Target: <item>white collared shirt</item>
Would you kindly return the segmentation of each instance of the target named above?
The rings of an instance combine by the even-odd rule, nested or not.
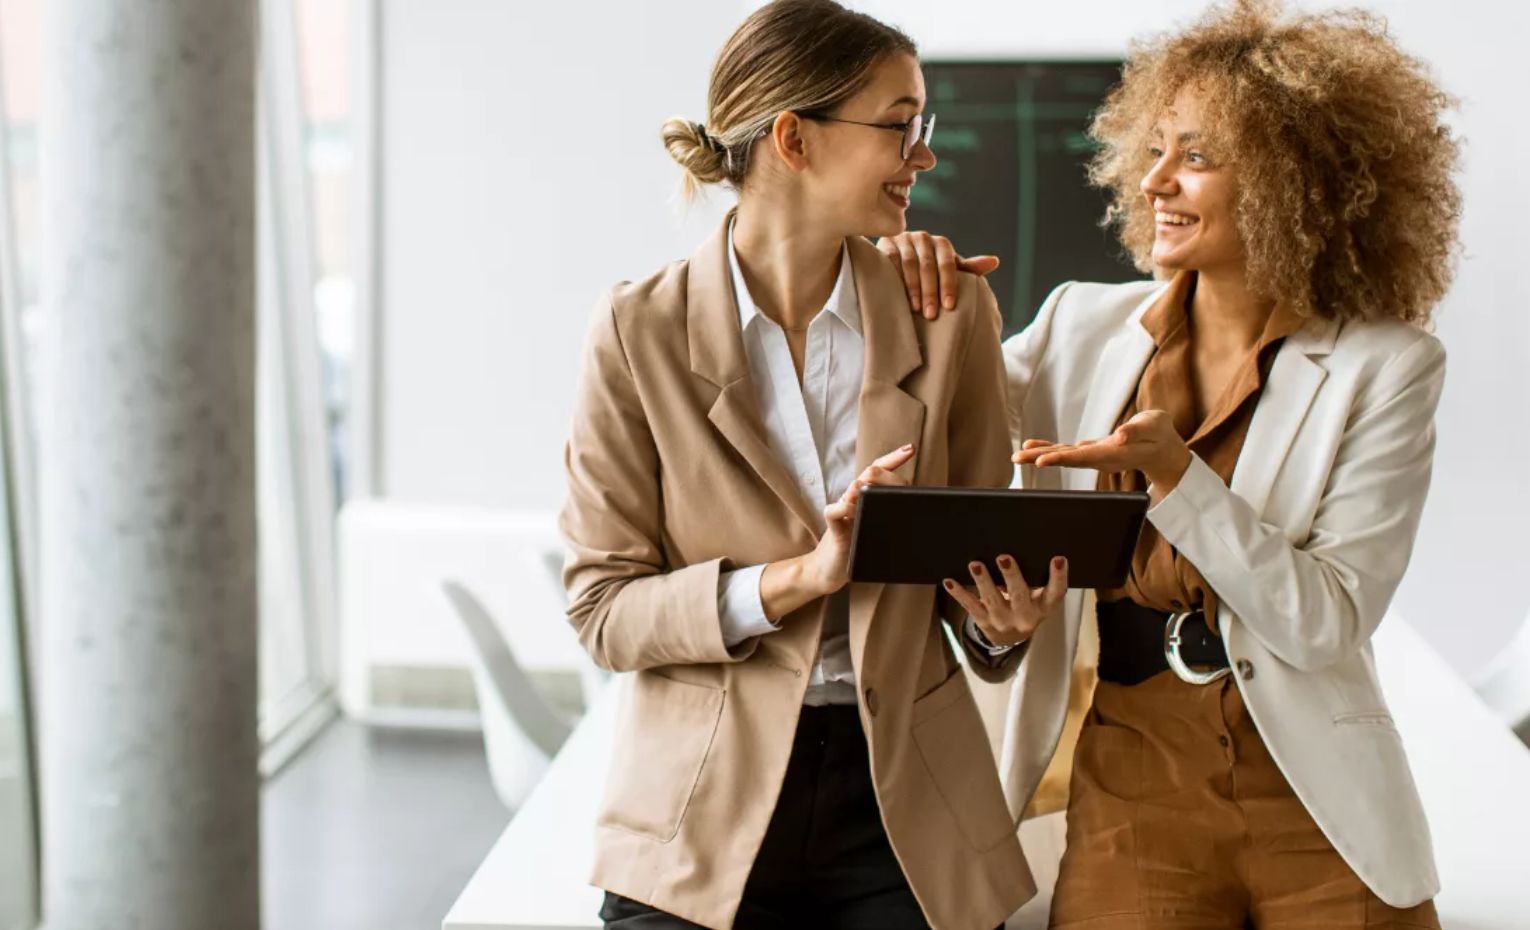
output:
[[[730,226],[728,251],[745,352],[769,446],[788,469],[823,530],[821,510],[841,497],[857,474],[858,407],[865,364],[859,305],[847,246],[842,251],[839,277],[825,305],[809,324],[800,386],[784,328],[758,310],[746,285],[734,246]],[[848,637],[848,591],[846,587],[830,597],[819,654],[810,675],[805,704],[855,704],[857,695]],[[765,615],[759,589],[763,564],[723,574],[718,602],[724,640],[729,646],[778,629]]]
[[[728,252],[744,347],[770,448],[788,468],[823,530],[822,509],[841,497],[857,474],[856,459],[864,354],[860,308],[848,248],[843,249],[838,279],[826,303],[808,326],[800,386],[784,329],[758,309],[748,291],[729,228]],[[819,654],[812,670],[804,704],[856,704],[856,675],[848,647],[848,586],[830,596]],[[767,618],[759,591],[764,564],[724,573],[719,586],[719,609],[723,638],[728,647],[779,628]],[[978,635],[970,616],[963,627],[966,636],[995,656],[1008,648],[988,646]]]

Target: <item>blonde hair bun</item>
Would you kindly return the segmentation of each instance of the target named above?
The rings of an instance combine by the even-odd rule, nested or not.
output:
[[[676,117],[666,121],[661,132],[663,142],[672,159],[684,169],[686,191],[688,195],[700,186],[721,183],[729,179],[726,148],[706,133],[702,124]]]

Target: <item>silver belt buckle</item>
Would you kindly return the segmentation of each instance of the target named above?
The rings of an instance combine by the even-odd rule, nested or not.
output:
[[[1167,662],[1171,670],[1182,680],[1190,684],[1203,685],[1212,683],[1232,673],[1230,666],[1208,671],[1199,671],[1188,665],[1180,654],[1180,647],[1183,641],[1181,635],[1182,626],[1192,612],[1172,613],[1166,622],[1165,631],[1164,650]]]

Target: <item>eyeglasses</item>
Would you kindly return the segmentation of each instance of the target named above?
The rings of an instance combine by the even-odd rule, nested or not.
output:
[[[803,112],[798,115],[804,118],[819,121],[837,122],[895,131],[902,134],[900,154],[902,160],[907,161],[915,146],[921,141],[929,147],[936,120],[935,114],[917,114],[905,123],[874,123],[838,118],[819,113]]]

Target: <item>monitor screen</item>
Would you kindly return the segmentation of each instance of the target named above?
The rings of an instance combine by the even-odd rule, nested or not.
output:
[[[918,178],[908,215],[909,227],[948,235],[962,254],[997,254],[1003,264],[988,278],[1004,315],[1006,336],[1026,326],[1052,288],[1068,280],[1116,282],[1142,279],[1110,230],[1101,226],[1107,198],[1087,183],[1086,166],[1093,149],[1086,132],[1092,115],[1119,78],[1119,61],[942,62],[924,61],[929,111],[938,117],[933,140],[938,165]]]

